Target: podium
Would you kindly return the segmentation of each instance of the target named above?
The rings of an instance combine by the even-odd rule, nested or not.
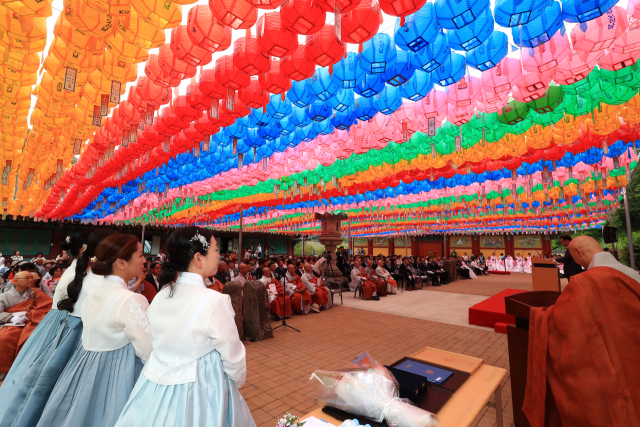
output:
[[[554,304],[561,293],[552,291],[535,291],[511,295],[505,298],[505,305],[506,313],[512,315],[517,319],[515,325],[507,325],[508,348],[511,380],[512,399],[514,422],[516,427],[530,427],[528,420],[522,409],[526,387],[529,343],[529,324],[530,308],[535,307],[548,307]],[[545,408],[545,421],[545,426],[562,426],[556,415],[557,411],[551,391],[548,387]]]
[[[555,261],[538,258],[532,258],[532,287],[533,291],[551,291],[560,292],[561,290],[559,270]]]

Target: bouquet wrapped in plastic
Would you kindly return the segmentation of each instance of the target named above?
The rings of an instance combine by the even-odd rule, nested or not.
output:
[[[430,427],[439,425],[431,413],[412,405],[405,399],[399,398],[399,385],[392,374],[365,351],[358,356],[352,363],[353,368],[337,371],[317,370],[313,372],[311,379],[317,379],[320,383],[318,394],[318,400],[325,405],[331,406],[349,413],[366,417],[379,422],[386,421],[390,427]]]

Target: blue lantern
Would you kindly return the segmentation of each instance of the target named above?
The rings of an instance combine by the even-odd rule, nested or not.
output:
[[[274,125],[281,135],[287,135],[296,131],[296,127],[293,123],[293,121],[290,116],[287,116],[280,120],[274,121]]]
[[[336,113],[334,117],[331,119],[331,123],[336,129],[344,130],[348,129],[356,122],[356,118],[352,110],[348,108],[348,110],[341,112]]]
[[[292,110],[291,102],[282,99],[281,95],[272,94],[270,97],[270,101],[267,105],[267,113],[272,116],[274,120],[279,120],[286,116],[290,114]]]
[[[363,77],[357,81],[354,91],[358,94],[365,97],[371,97],[383,90],[385,85],[384,81],[382,77],[383,76],[370,74],[365,73]]]
[[[489,38],[494,28],[494,22],[491,9],[488,9],[474,20],[474,21],[460,29],[454,30],[449,30],[447,34],[450,47],[455,50],[463,50],[468,51],[480,45]]]
[[[458,82],[465,74],[466,62],[464,56],[458,53],[452,52],[448,61],[434,71],[432,77],[435,83],[444,87]]]
[[[360,97],[355,99],[354,106],[354,114],[358,120],[367,121],[374,117],[378,112],[377,108],[375,106],[375,101],[373,97]]]
[[[309,84],[307,80],[303,80],[301,81],[292,81],[292,87],[288,90],[286,95],[286,99],[296,106],[303,108],[310,104],[314,98],[310,93],[308,89],[308,84]]]
[[[354,97],[354,93],[352,89],[340,89],[334,96],[327,101],[331,108],[339,112],[347,110],[351,106],[353,105]]]
[[[287,145],[287,139],[288,139],[290,135],[285,136],[287,137],[283,136],[273,141],[269,141],[268,144],[269,147],[272,152],[282,152],[286,150],[288,146]],[[290,134],[293,135],[295,134]]]
[[[447,36],[444,32],[440,31],[438,34],[432,43],[431,43],[425,48],[419,51],[413,56],[414,64],[414,68],[422,70],[426,72],[432,72],[443,64],[448,58],[451,51],[448,43]]]
[[[244,138],[246,144],[252,147],[258,147],[265,144],[265,142],[263,138],[259,135],[259,133],[258,129],[248,129]]]
[[[302,141],[308,142],[311,141],[317,137],[318,133],[314,127],[310,125],[307,126],[299,129],[296,133],[296,137],[297,137]]]
[[[436,0],[435,5],[436,16],[441,26],[446,29],[458,29],[463,27],[474,21],[481,13],[490,8],[490,0],[464,0],[460,1]]]
[[[512,28],[512,37],[514,42],[517,46],[533,48],[541,44],[548,42],[553,36],[563,25],[560,2],[554,1],[551,7],[547,7],[540,16],[524,25],[518,26]]]
[[[235,139],[233,138],[239,139],[244,138],[247,131],[247,127],[243,125],[240,120],[236,120],[233,124],[223,129],[224,134],[230,139]]]
[[[403,98],[413,101],[417,101],[423,98],[433,87],[431,80],[430,74],[419,70],[416,70],[413,76],[407,82],[400,86],[400,93]]]
[[[579,2],[575,0],[564,0],[562,3],[562,19],[567,22],[576,23],[585,22],[600,17],[618,2],[618,0],[582,0]]]
[[[317,122],[322,121],[331,116],[333,112],[331,108],[325,102],[319,101],[315,101],[307,107],[307,117],[312,120]]]
[[[525,24],[541,15],[546,7],[551,5],[553,0],[497,0],[495,4],[495,22],[502,27],[512,27]]]
[[[402,50],[397,50],[397,59],[395,63],[392,67],[388,68],[384,75],[383,79],[389,84],[393,86],[398,86],[404,83],[411,78],[415,70],[412,61],[413,53]]]
[[[295,106],[292,107],[292,112],[289,118],[292,124],[297,128],[308,125],[307,112],[307,108],[302,108]]]
[[[258,128],[258,135],[265,140],[270,141],[274,140],[280,137],[280,133],[277,127],[275,122],[270,125],[271,126],[262,127]]]
[[[325,101],[332,97],[340,88],[339,81],[333,79],[327,68],[318,67],[312,76],[308,80],[309,84],[308,87],[309,93],[321,101]]]
[[[331,121],[331,118],[328,118],[324,120],[319,122],[314,122],[313,126],[314,126],[316,131],[320,134],[322,135],[326,135],[330,134],[334,131],[334,127]]]
[[[508,36],[504,33],[500,31],[494,31],[489,38],[489,39],[480,45],[466,53],[466,60],[469,65],[481,71],[485,71],[494,67],[508,54]]]
[[[375,96],[375,105],[379,112],[387,115],[391,114],[397,110],[402,104],[402,99],[399,88],[394,86],[386,85],[384,90],[382,92]]]
[[[274,119],[267,112],[263,112],[263,109],[252,109],[252,110],[248,117],[250,122],[253,127],[258,127],[267,126]]]
[[[359,60],[360,66],[366,73],[373,74],[379,74],[384,73],[396,63],[396,50],[393,41],[389,35],[382,33],[378,33],[372,38],[366,41],[363,45],[363,51],[359,55]]]
[[[421,9],[416,12],[405,17],[404,25],[400,27],[400,17],[396,21],[394,32],[394,40],[396,45],[402,50],[416,52],[422,49],[432,42],[438,33],[440,26],[437,21],[434,7],[432,3],[426,3]]]
[[[359,65],[358,54],[354,52],[349,52],[346,58],[344,58],[337,63],[333,65],[333,78],[341,82],[341,88],[355,88],[356,82],[362,78],[365,72]]]

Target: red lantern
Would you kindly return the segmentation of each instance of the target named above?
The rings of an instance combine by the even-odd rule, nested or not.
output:
[[[195,128],[199,130],[204,135],[213,135],[220,131],[220,127],[213,122],[207,114],[205,114],[194,124]]]
[[[193,107],[201,111],[205,111],[209,109],[211,104],[211,98],[206,96],[205,95],[200,87],[200,84],[190,84],[187,88],[187,95],[186,95],[188,103]]]
[[[270,71],[259,76],[260,86],[265,90],[271,93],[277,94],[281,94],[290,89],[292,84],[289,78],[281,72],[281,60],[273,59]]]
[[[180,59],[193,66],[202,66],[211,62],[212,58],[212,53],[206,49],[193,42],[193,41],[189,36],[187,26],[181,25],[171,30],[171,39],[170,46],[173,53]]]
[[[360,4],[362,0],[338,0],[338,7],[342,13],[350,11]],[[335,12],[335,0],[315,0],[316,3],[326,11],[331,13]]]
[[[206,69],[201,73],[199,80],[199,85],[200,89],[204,95],[210,98],[217,99],[221,99],[226,96],[227,90],[216,78],[215,69]]]
[[[127,100],[133,104],[142,111],[146,111],[148,105],[146,101],[142,98],[140,90],[142,87],[146,78],[142,76],[138,78],[135,86],[129,87],[128,91]]]
[[[171,77],[164,73],[159,63],[158,59],[158,55],[154,54],[150,54],[149,58],[145,64],[144,72],[147,77],[155,84],[165,88],[172,87],[176,87],[180,85],[182,79],[175,77]]]
[[[345,46],[336,38],[333,25],[325,25],[319,32],[307,36],[306,47],[306,57],[318,65],[324,67],[335,64],[345,56],[346,50]]]
[[[179,59],[173,52],[169,44],[164,44],[159,50],[158,59],[158,63],[165,74],[166,74],[170,77],[183,80],[192,77],[196,75],[196,67],[186,62]]]
[[[426,0],[407,0],[403,1],[393,0],[380,0],[380,6],[383,11],[388,14],[393,16],[402,17],[400,24],[402,27],[404,24],[404,17],[411,14],[416,12],[422,8],[426,2]]]
[[[241,101],[249,107],[256,109],[265,107],[269,101],[269,93],[261,87],[259,81],[257,77],[252,77],[249,86],[239,91],[239,97]]]
[[[138,126],[140,122],[140,112],[136,106],[127,100],[121,102],[118,109],[118,114],[126,125],[133,125]]]
[[[193,144],[202,141],[204,135],[195,127],[193,123],[188,127],[188,128],[183,130],[183,132],[186,138]]]
[[[298,46],[297,35],[283,27],[279,12],[269,12],[260,17],[257,23],[257,41],[260,48],[264,54],[281,58],[295,50]]]
[[[271,68],[271,58],[263,53],[258,45],[257,39],[252,37],[241,37],[234,41],[233,58],[234,65],[246,74],[251,76],[266,73]]]
[[[363,43],[373,37],[378,31],[381,19],[381,12],[377,2],[372,3],[369,1],[365,1],[358,5],[355,9],[347,13],[342,13],[341,28],[341,33],[342,41],[347,43],[358,44]]]
[[[252,4],[245,0],[209,0],[209,7],[212,12],[213,16],[226,25],[234,29],[245,29],[250,28],[256,23],[257,17],[257,11]]]
[[[231,27],[223,24],[217,19],[213,15],[210,8],[206,5],[198,5],[191,8],[188,14],[187,26],[188,30],[187,32],[192,41],[201,47],[211,52],[222,51],[227,49],[231,45],[232,35]]]
[[[234,66],[233,56],[229,55],[226,55],[217,59],[215,68],[216,72],[216,80],[225,87],[237,90],[248,86],[250,82],[250,77],[238,68]]]
[[[281,65],[281,69],[284,74],[291,79],[299,81],[309,78],[315,73],[315,65],[306,55],[306,45],[300,45],[293,54],[288,55],[282,59]]]
[[[234,92],[233,97],[233,101],[231,102],[227,99],[222,99],[221,110],[224,114],[227,114],[234,119],[246,116],[251,113],[250,112],[249,108],[241,101],[238,95],[238,92]]]
[[[156,127],[159,133],[167,134],[168,132],[177,133],[189,126],[189,121],[183,120],[181,118],[177,113],[168,107],[165,107],[162,111]]]
[[[304,35],[312,34],[318,31],[324,26],[326,19],[326,11],[318,4],[312,0],[289,0],[280,8],[280,13],[283,25],[294,33]]]
[[[251,0],[252,5],[258,9],[275,9],[282,5],[283,4],[285,0]]]

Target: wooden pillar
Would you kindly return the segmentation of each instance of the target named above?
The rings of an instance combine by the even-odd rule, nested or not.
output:
[[[411,237],[411,247],[412,255],[415,256],[424,256],[427,254],[419,254],[418,243],[417,237]]]
[[[293,251],[291,239],[288,235],[287,237],[287,246],[286,255],[289,256],[293,254]]]
[[[388,237],[388,247],[389,255],[393,255],[395,254],[394,247],[394,238],[390,237],[389,239]]]
[[[372,238],[368,238],[367,241],[368,246],[367,251],[368,255],[373,255],[373,250],[374,252],[373,245],[373,240]]]
[[[505,257],[508,253],[509,254],[513,257],[515,256],[514,251],[514,239],[513,235],[506,235],[506,233],[504,237],[505,241]]]
[[[448,235],[444,234],[443,235],[443,257],[447,258],[450,256],[450,252]]]
[[[480,253],[480,237],[475,235],[473,236],[472,237],[472,253],[474,253],[477,257]]]
[[[551,243],[550,236],[547,234],[543,234],[542,237],[542,252],[541,256],[546,254],[550,255],[552,249],[551,248]]]

